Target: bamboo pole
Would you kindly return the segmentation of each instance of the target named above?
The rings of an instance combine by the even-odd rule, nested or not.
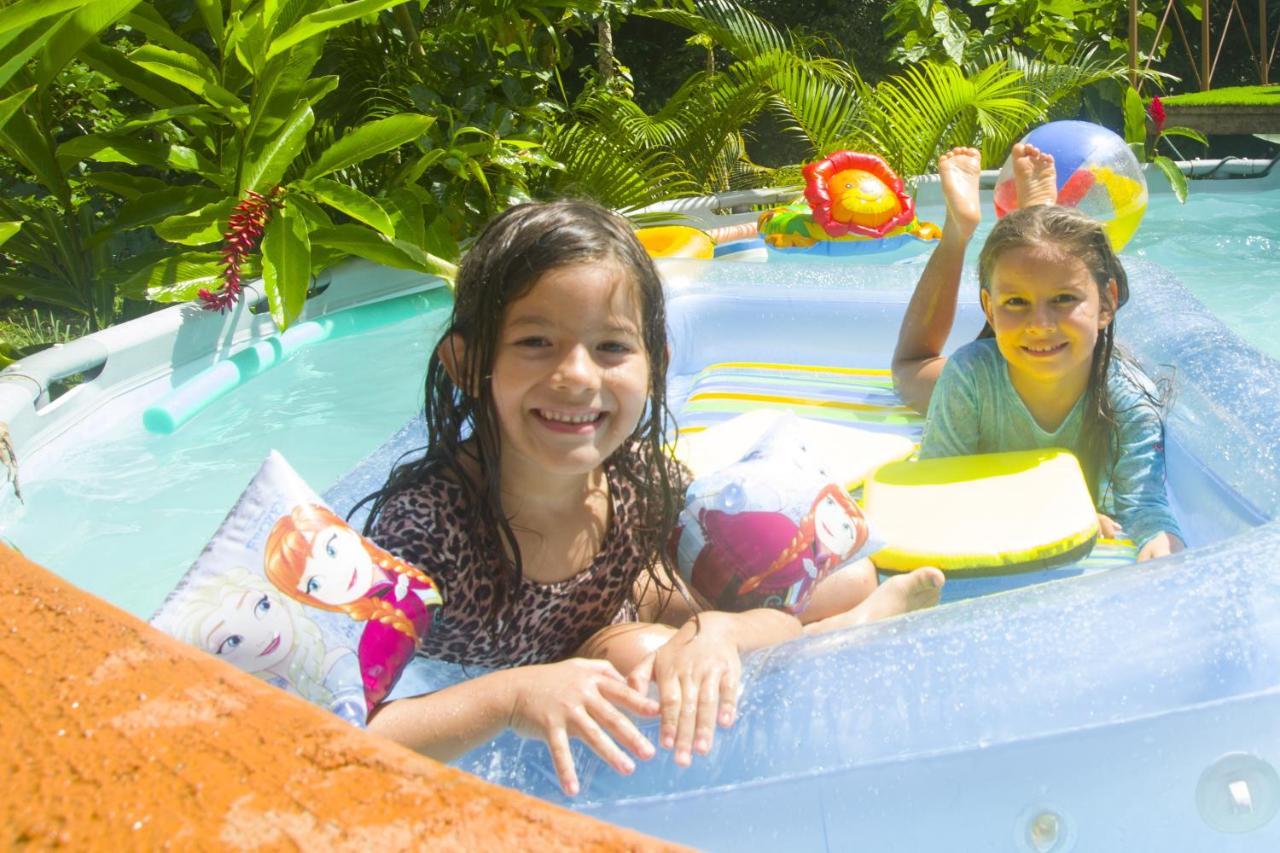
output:
[[[1258,0],[1259,16],[1259,61],[1261,80],[1261,85],[1268,85],[1270,60],[1267,41],[1267,5],[1266,0]]]
[[[1211,80],[1210,57],[1211,53],[1209,24],[1210,20],[1210,0],[1203,0],[1202,5],[1201,40],[1201,74],[1202,90],[1207,92],[1211,87]]]
[[[1132,88],[1137,89],[1138,71],[1138,0],[1129,0],[1128,7],[1128,57],[1129,83]]]

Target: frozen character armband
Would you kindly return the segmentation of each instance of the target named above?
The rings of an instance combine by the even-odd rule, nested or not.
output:
[[[277,453],[271,453],[210,542],[152,619],[155,626],[271,683],[326,708],[357,725],[363,725],[369,712],[386,697],[428,631],[441,598],[435,583],[427,574],[376,546],[336,516]]]

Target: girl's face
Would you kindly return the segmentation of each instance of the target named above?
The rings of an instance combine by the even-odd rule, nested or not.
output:
[[[288,612],[273,595],[251,589],[235,590],[223,597],[217,610],[206,621],[210,626],[204,635],[204,648],[242,670],[253,673],[271,669],[289,656],[294,646],[294,628]]]
[[[373,585],[376,567],[355,531],[349,527],[333,525],[318,532],[311,541],[311,551],[297,586],[297,590],[329,605],[339,606],[351,603],[363,597]]]
[[[1042,385],[1086,385],[1088,380],[1095,346],[1100,332],[1111,322],[1113,313],[1102,306],[1098,286],[1083,262],[1044,245],[1010,249],[998,258],[991,276],[990,289],[981,291],[982,305],[1016,387],[1025,382]],[[1115,281],[1110,284],[1114,304]]]
[[[506,308],[494,363],[491,388],[501,433],[504,466],[508,461],[533,474],[580,475],[594,471],[633,433],[643,413],[649,390],[649,362],[643,343],[640,310],[634,287],[617,263],[602,261],[558,267],[543,274],[527,294]]]
[[[834,497],[827,495],[817,505],[814,510],[814,532],[816,537],[828,551],[842,557],[853,551],[857,543],[858,535],[858,527],[845,509]]]

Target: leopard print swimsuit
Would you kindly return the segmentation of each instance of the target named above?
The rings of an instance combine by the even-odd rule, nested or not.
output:
[[[635,487],[615,470],[617,465],[636,462],[632,455],[622,452],[606,463],[613,517],[600,549],[590,565],[573,577],[550,585],[524,580],[517,593],[517,600],[504,611],[506,622],[494,629],[491,613],[497,567],[479,532],[468,530],[461,509],[467,501],[462,487],[433,469],[424,480],[391,496],[383,506],[372,529],[372,539],[394,555],[419,566],[442,587],[444,601],[418,654],[468,666],[502,667],[552,662],[570,657],[594,633],[613,622],[634,621],[637,615],[628,593],[644,567],[642,550],[631,532],[640,513]],[[619,610],[618,600],[628,601]]]

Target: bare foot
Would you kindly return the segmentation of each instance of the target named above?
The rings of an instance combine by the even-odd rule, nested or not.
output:
[[[971,236],[981,219],[981,211],[979,197],[979,184],[981,173],[980,153],[977,149],[958,147],[942,155],[937,166],[947,211],[946,226],[956,226],[966,238]]]
[[[823,633],[875,621],[937,604],[946,577],[936,567],[923,567],[908,573],[893,576],[880,585],[865,599],[855,607],[842,614],[825,619],[813,625],[805,633]]]
[[[1056,170],[1052,155],[1041,151],[1034,146],[1023,143],[1016,143],[1012,149],[1013,171],[1018,207],[1024,208],[1036,205],[1056,203],[1057,198]]]

